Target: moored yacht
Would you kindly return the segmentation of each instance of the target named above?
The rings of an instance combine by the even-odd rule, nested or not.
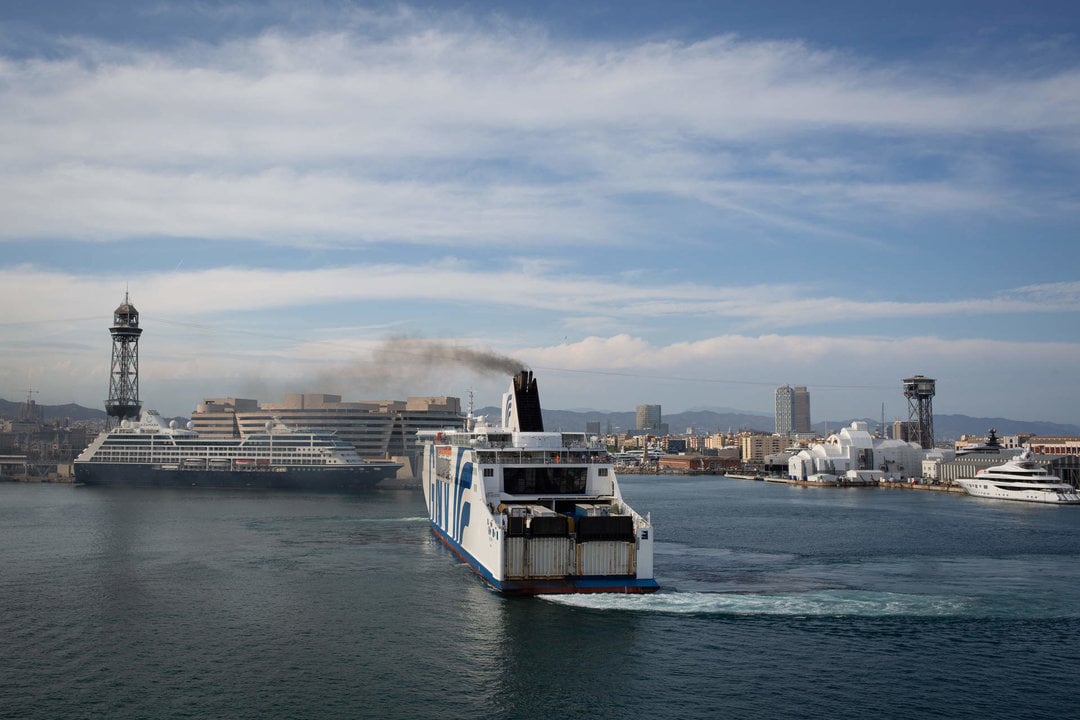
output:
[[[1075,487],[1048,473],[1046,469],[1032,461],[1030,450],[1025,450],[1021,455],[1000,465],[982,469],[977,472],[974,478],[960,479],[956,481],[970,495],[981,497],[1056,504],[1080,504],[1080,494]]]

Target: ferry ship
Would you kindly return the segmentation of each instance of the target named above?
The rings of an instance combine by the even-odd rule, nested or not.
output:
[[[401,464],[393,462],[365,460],[357,452],[355,447],[331,433],[290,429],[279,424],[267,423],[266,432],[252,434],[245,438],[202,438],[192,429],[179,427],[175,421],[166,424],[159,414],[148,410],[137,422],[125,420],[115,429],[101,433],[74,461],[75,481],[88,485],[147,486],[191,486],[213,488],[251,488],[297,490],[355,490],[373,488],[382,480],[394,477]]]
[[[614,592],[647,593],[660,589],[653,575],[654,540],[650,518],[638,515],[622,498],[611,457],[600,442],[577,432],[544,432],[536,381],[528,370],[515,375],[509,391],[503,397],[501,422],[498,428],[470,415],[467,428],[419,432],[425,448],[422,463],[423,489],[433,533],[499,593],[511,595]]]
[[[1056,504],[1080,504],[1080,496],[1076,488],[1057,477],[1048,474],[1047,470],[1032,461],[1030,450],[1025,450],[1021,455],[1008,461],[1004,464],[979,470],[973,478],[956,480],[970,496]]]

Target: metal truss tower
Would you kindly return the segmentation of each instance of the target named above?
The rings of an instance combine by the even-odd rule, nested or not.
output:
[[[904,386],[904,395],[908,399],[909,421],[914,433],[913,441],[919,443],[923,449],[930,449],[934,447],[934,438],[932,400],[936,391],[936,380],[920,375],[916,375],[903,380]]]
[[[126,292],[124,302],[114,311],[114,322],[110,330],[112,337],[112,353],[108,399],[105,404],[107,415],[117,418],[118,422],[128,419],[137,419],[141,409],[139,397],[138,362],[138,342],[142,331],[139,327],[138,312],[130,303]]]

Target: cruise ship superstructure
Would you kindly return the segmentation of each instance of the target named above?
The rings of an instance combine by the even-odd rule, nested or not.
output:
[[[419,434],[424,443],[422,470],[424,493],[433,533],[499,592],[510,594],[538,594],[608,592],[649,593],[660,588],[653,576],[653,535],[651,522],[624,503],[610,455],[602,444],[580,432],[544,432],[536,382],[528,370],[514,376],[509,392],[504,394],[499,427],[474,418],[465,430],[423,431]]]
[[[1008,461],[1003,464],[979,470],[974,477],[955,480],[968,494],[978,497],[1056,504],[1080,504],[1080,494],[1075,487],[1048,473],[1046,469],[1032,460],[1030,451],[1025,450],[1021,455]]]
[[[268,422],[264,432],[241,438],[202,438],[196,431],[165,422],[157,413],[144,411],[139,421],[124,420],[117,428],[100,434],[74,461],[75,482],[92,485],[152,486],[190,486],[220,488],[253,488],[303,490],[356,490],[376,487],[380,481],[393,477],[401,465],[394,462],[364,460],[352,445],[327,432],[297,430]]]

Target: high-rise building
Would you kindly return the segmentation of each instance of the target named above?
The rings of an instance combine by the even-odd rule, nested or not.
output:
[[[791,435],[794,429],[794,401],[793,388],[785,384],[775,389],[775,432],[780,435]]]
[[[812,432],[811,418],[810,413],[810,399],[808,391],[805,386],[796,386],[794,389],[794,400],[793,413],[795,433],[799,434]]]
[[[637,406],[636,413],[636,429],[643,432],[656,434],[660,432],[661,428],[661,405],[649,405],[643,404]]]
[[[812,432],[810,416],[810,403],[809,394],[805,386],[792,387],[788,385],[777,387],[775,393],[775,432],[780,435],[789,436],[795,434]]]

